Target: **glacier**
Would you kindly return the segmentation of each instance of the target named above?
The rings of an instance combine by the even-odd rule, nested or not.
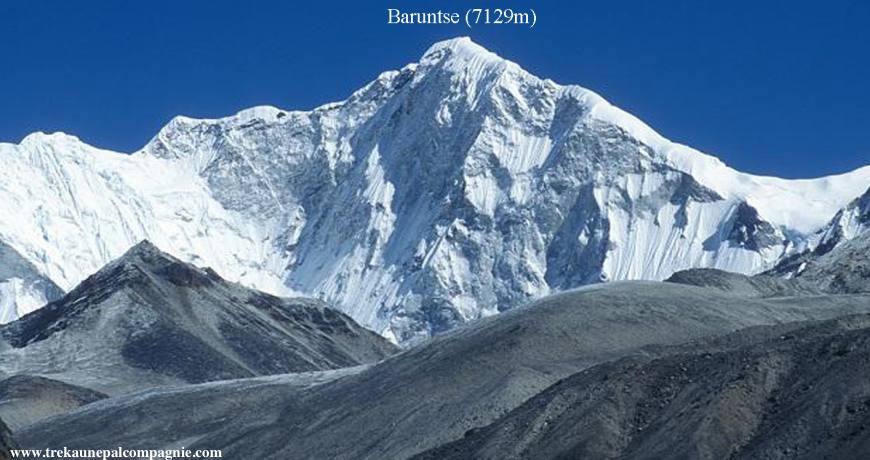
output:
[[[870,166],[836,176],[805,180],[756,176],[736,171],[714,157],[669,140],[590,90],[537,77],[463,37],[434,44],[417,63],[384,73],[343,101],[300,112],[260,106],[220,119],[174,118],[141,150],[128,154],[93,148],[72,135],[33,133],[17,144],[0,143],[0,216],[0,240],[33,269],[26,276],[0,273],[1,320],[9,321],[58,293],[18,287],[33,275],[66,291],[144,238],[184,261],[210,267],[228,279],[277,295],[311,295],[334,305],[364,325],[401,344],[414,343],[468,321],[503,311],[552,292],[597,282],[630,279],[660,280],[683,268],[708,267],[751,274],[770,269],[784,257],[806,248],[836,213],[862,194],[870,183]]]

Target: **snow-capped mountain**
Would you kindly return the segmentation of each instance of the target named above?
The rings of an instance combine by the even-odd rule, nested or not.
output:
[[[810,279],[817,284],[835,292],[866,292],[870,287],[870,187],[864,194],[850,203],[836,214],[830,222],[784,256],[767,274],[787,278]]]
[[[434,44],[417,63],[383,74],[345,100],[304,112],[259,106],[219,120],[175,118],[140,151],[127,155],[97,149],[65,134],[33,134],[18,144],[0,144],[0,157],[6,174],[0,177],[0,214],[16,218],[0,221],[0,239],[62,289],[68,289],[143,238],[184,260],[211,267],[223,276],[275,294],[306,293],[338,306],[359,322],[401,343],[422,338],[474,318],[490,315],[557,290],[602,280],[662,279],[681,269],[706,266],[751,274],[771,267],[783,255],[818,230],[870,184],[870,166],[838,176],[809,180],[787,180],[741,174],[712,157],[670,141],[589,90],[538,78],[464,38]]]
[[[850,203],[838,212],[830,222],[812,237],[808,239],[808,248],[817,255],[821,255],[831,251],[838,245],[853,239],[870,231],[870,187],[864,194]]]

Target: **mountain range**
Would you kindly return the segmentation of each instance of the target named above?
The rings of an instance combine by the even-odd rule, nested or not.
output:
[[[320,299],[394,342],[409,345],[478,318],[490,316],[556,292],[603,281],[662,280],[683,269],[707,267],[754,275],[849,240],[862,221],[848,217],[870,182],[870,166],[837,176],[806,180],[789,180],[739,173],[713,157],[668,140],[590,90],[539,78],[462,37],[433,45],[418,62],[381,75],[345,100],[303,112],[259,106],[222,119],[173,118],[143,149],[128,154],[97,149],[70,135],[34,133],[17,144],[1,144],[0,213],[15,218],[0,221],[0,320],[10,321],[56,299],[144,238],[181,260],[208,267],[235,282],[279,296],[302,295]]]

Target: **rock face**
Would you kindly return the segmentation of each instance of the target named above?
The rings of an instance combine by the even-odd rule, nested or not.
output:
[[[808,262],[801,272],[796,275],[796,279],[806,281],[810,280],[824,287],[830,292],[849,293],[870,292],[870,232],[866,232],[860,236],[839,245],[828,253]]]
[[[870,427],[870,392],[866,384],[870,375],[866,360],[870,352],[870,316],[863,315],[819,323],[763,328],[667,350],[658,358],[628,358],[597,366],[562,380],[487,427],[467,433],[463,439],[418,456],[422,459],[588,458],[654,459],[658,458],[809,459],[825,458],[858,459],[870,456],[870,443],[865,433]]]
[[[303,458],[357,459],[405,458],[462,438],[468,431],[489,425],[554,383],[584,369],[627,356],[661,356],[665,347],[754,326],[870,312],[870,298],[858,295],[758,298],[730,295],[717,289],[653,282],[615,282],[549,296],[533,304],[467,325],[370,367],[343,376],[328,383],[300,388],[294,377],[259,378],[167,389],[109,399],[32,426],[19,434],[21,444],[35,448],[56,445],[97,448],[121,445],[131,448],[185,445],[192,448],[223,449],[224,456],[270,459]]]
[[[356,324],[352,319],[316,300],[279,298],[224,281],[213,270],[196,268],[163,253],[148,242],[142,242],[89,278],[61,299],[0,328],[0,370],[8,375],[36,374],[112,394],[143,388],[183,382],[192,383],[269,374],[330,369],[378,361],[396,351],[395,346],[376,334]]]
[[[797,182],[737,173],[712,157],[671,142],[589,90],[537,78],[464,38],[435,44],[417,63],[383,74],[344,101],[304,112],[258,107],[216,121],[175,117],[140,151],[128,156],[96,149],[71,136],[33,134],[17,145],[0,144],[0,161],[8,173],[0,177],[0,215],[21,215],[20,222],[0,221],[0,239],[37,268],[41,275],[67,290],[145,237],[180,259],[212,267],[230,279],[277,295],[300,292],[335,305],[360,323],[396,341],[408,344],[480,317],[492,315],[556,291],[605,280],[662,279],[681,269],[704,266],[751,274],[772,267],[782,254],[799,245],[870,184],[870,167],[835,177]]]

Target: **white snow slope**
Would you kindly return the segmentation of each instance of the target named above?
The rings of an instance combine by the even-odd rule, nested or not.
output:
[[[750,274],[770,267],[784,254],[820,228],[870,184],[870,166],[839,176],[808,180],[786,180],[739,173],[714,158],[668,140],[589,90],[542,80],[462,37],[433,45],[417,64],[383,74],[345,100],[302,113],[261,106],[224,119],[204,120],[176,117],[142,150],[128,155],[93,148],[66,134],[32,134],[17,145],[0,143],[0,216],[0,238],[62,289],[68,289],[143,238],[184,260],[212,267],[223,276],[275,294],[301,293],[322,298],[395,341],[410,343],[471,319],[493,314],[553,291],[604,280],[665,278],[678,269],[708,266]],[[5,299],[7,306],[27,299]],[[7,298],[20,290],[4,289]]]

